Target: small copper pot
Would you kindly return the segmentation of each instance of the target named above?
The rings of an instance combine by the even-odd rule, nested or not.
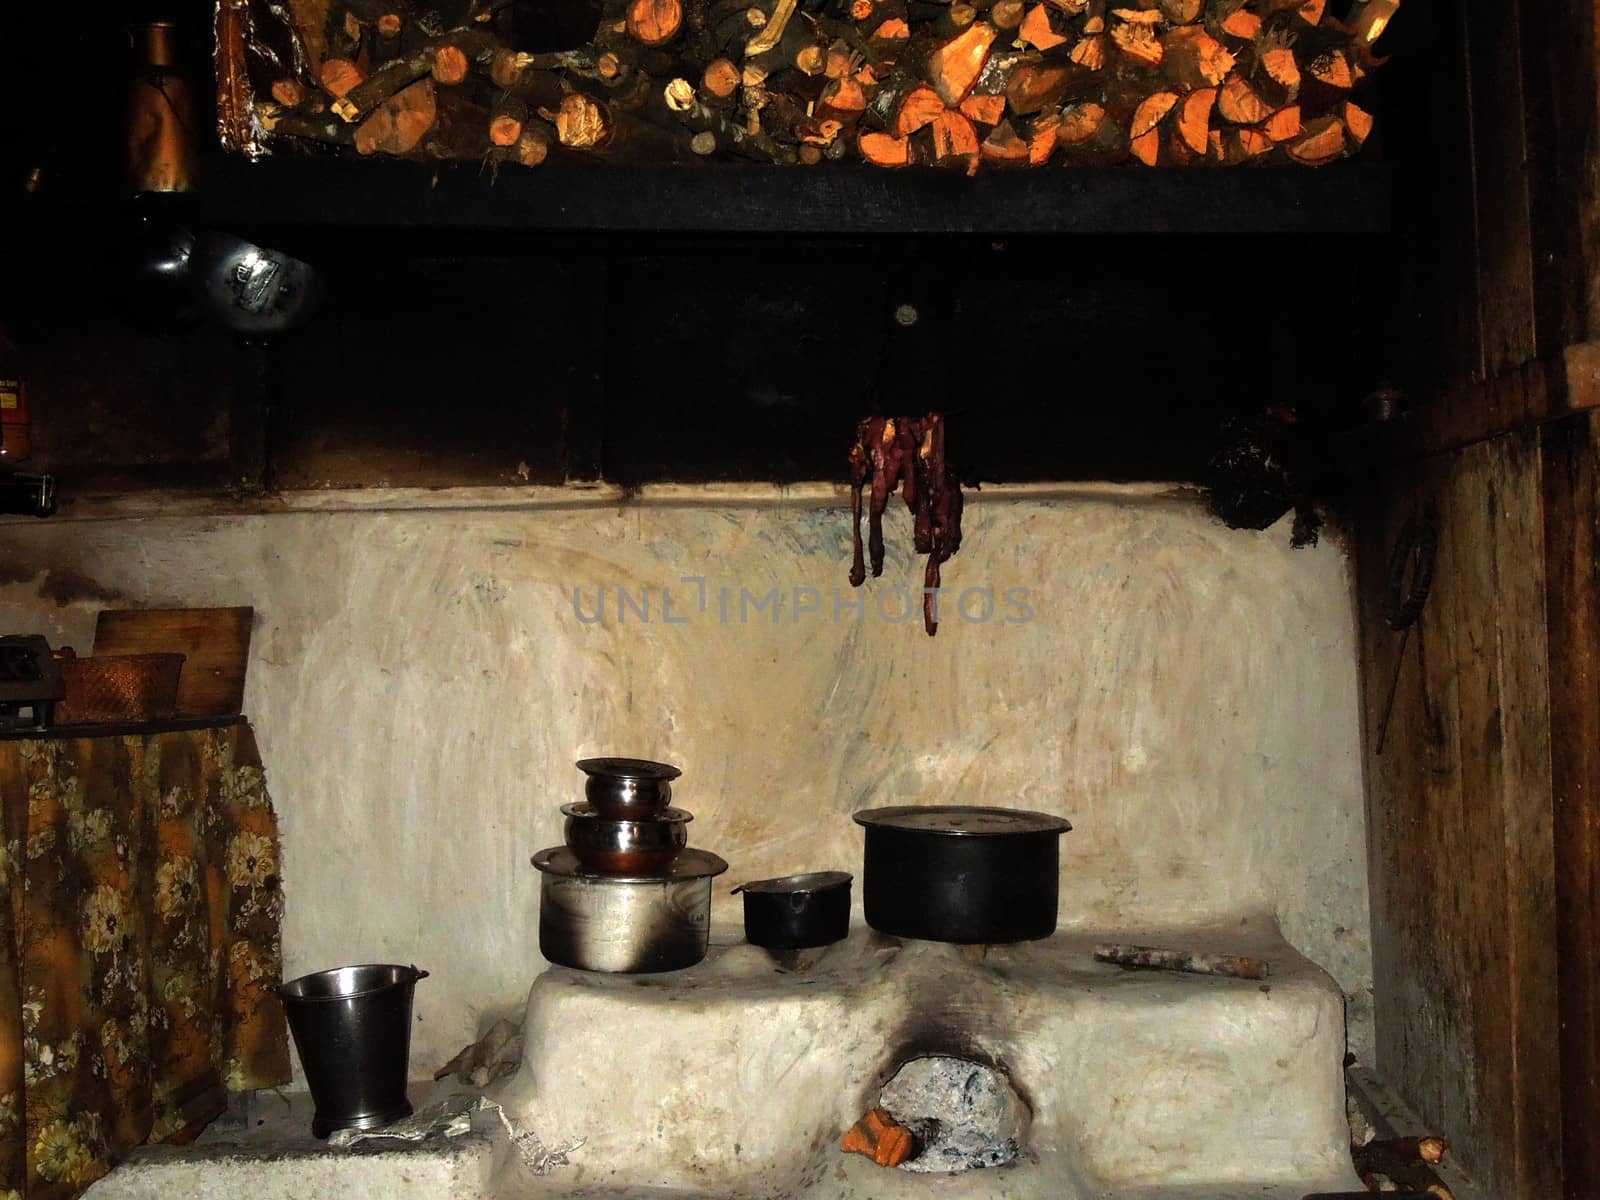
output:
[[[649,874],[665,871],[687,844],[687,826],[692,817],[687,811],[670,808],[639,819],[620,819],[601,815],[589,803],[564,804],[566,841],[585,870],[609,874]]]

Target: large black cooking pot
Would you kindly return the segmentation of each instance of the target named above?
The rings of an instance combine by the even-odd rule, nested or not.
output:
[[[1066,820],[1048,814],[1003,808],[967,806],[925,806],[874,809],[856,813],[854,819],[866,829],[863,889],[865,916],[870,927],[896,936],[965,944],[1013,942],[1047,937],[1056,930],[1058,894],[1059,836],[1072,828]]]

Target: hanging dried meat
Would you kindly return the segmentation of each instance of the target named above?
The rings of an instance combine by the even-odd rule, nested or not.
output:
[[[863,491],[868,491],[867,552],[874,578],[882,575],[884,548],[882,518],[890,496],[897,487],[913,519],[915,552],[927,555],[923,597],[924,626],[930,637],[938,631],[936,598],[941,584],[941,565],[960,549],[963,499],[959,484],[946,464],[943,417],[932,412],[924,417],[869,417],[860,423],[849,457],[852,490],[853,550],[850,584],[860,588],[866,577],[861,530]]]

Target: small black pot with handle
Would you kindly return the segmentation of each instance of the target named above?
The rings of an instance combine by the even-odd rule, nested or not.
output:
[[[746,938],[752,944],[772,949],[801,949],[825,946],[843,939],[848,934],[852,876],[840,870],[795,875],[746,883],[732,890],[743,894]]]

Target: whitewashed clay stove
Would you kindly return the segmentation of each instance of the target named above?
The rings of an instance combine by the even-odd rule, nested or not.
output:
[[[1069,1200],[1297,1200],[1312,1192],[1360,1189],[1349,1162],[1343,1085],[1344,1001],[1332,979],[1285,943],[1275,928],[1247,926],[1167,934],[1167,944],[1265,957],[1273,969],[1267,982],[1123,969],[1094,961],[1095,936],[1061,933],[1042,941],[978,948],[892,939],[861,927],[800,969],[787,969],[770,953],[745,944],[714,946],[706,961],[688,970],[660,976],[605,976],[552,967],[537,977],[528,999],[522,1068],[494,1090],[515,1125],[551,1147],[579,1142],[566,1163],[538,1180],[510,1163],[499,1181],[502,1195],[640,1195],[640,1189],[714,1197],[1054,1197]],[[999,1066],[1031,1110],[1031,1130],[1016,1164],[938,1177],[882,1168],[838,1149],[839,1136],[868,1108],[903,1061],[935,1052]]]

